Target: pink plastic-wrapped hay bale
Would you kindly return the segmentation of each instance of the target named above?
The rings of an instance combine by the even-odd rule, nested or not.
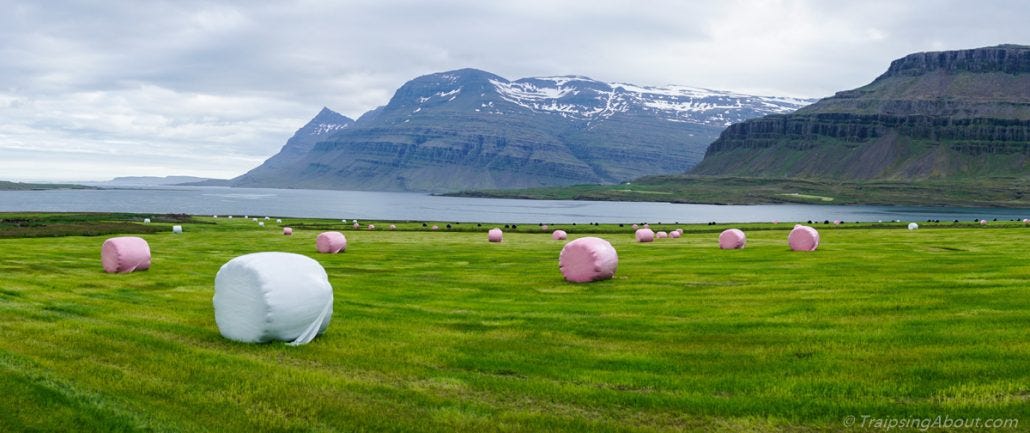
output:
[[[375,230],[375,225],[371,224],[370,223],[367,227],[368,230]]]
[[[679,238],[682,236],[682,232],[679,230],[675,230],[669,233],[669,237],[675,239],[675,238]]]
[[[663,238],[668,238],[669,236],[670,235],[666,232],[664,231],[659,231],[655,233],[655,237],[660,239]]]
[[[558,229],[560,230],[555,230],[552,234],[552,239],[555,240],[566,240],[567,238],[567,233],[563,230]]]
[[[101,259],[104,270],[109,273],[130,273],[139,270],[148,270],[151,262],[151,252],[148,244],[144,239],[137,237],[116,237],[105,240],[102,246]]]
[[[546,224],[544,224],[540,226],[541,231],[547,231],[549,228],[550,227]]]
[[[637,242],[652,242],[655,237],[655,233],[651,229],[647,228],[643,228],[636,230],[635,235]]]
[[[738,229],[726,229],[719,236],[719,245],[721,249],[741,249],[745,247],[746,243],[746,236],[744,232]]]
[[[488,242],[502,242],[503,238],[503,233],[501,229],[497,228],[493,228],[488,231]]]
[[[291,236],[293,233],[293,231],[291,227],[284,227],[283,230],[283,235],[287,236]]]
[[[792,250],[797,251],[814,251],[818,247],[820,239],[818,231],[812,227],[801,225],[796,225],[790,233],[788,237],[788,242]]]
[[[434,231],[439,230],[439,226],[437,225],[433,225],[430,229]]]
[[[563,248],[559,257],[559,269],[566,280],[574,283],[588,282],[609,279],[615,274],[618,263],[618,256],[616,251],[608,241],[595,237],[583,237],[567,243]]]
[[[334,254],[345,251],[347,246],[347,241],[345,236],[340,232],[333,231],[329,232],[324,232],[319,234],[316,239],[316,248],[319,253]]]
[[[639,225],[637,224],[632,224],[631,228],[635,230],[639,228]]]
[[[352,227],[353,227],[353,229],[357,230],[361,228],[361,225],[359,223],[355,222]]]

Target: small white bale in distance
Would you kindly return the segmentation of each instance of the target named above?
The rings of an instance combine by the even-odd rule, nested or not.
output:
[[[817,249],[820,239],[818,231],[812,227],[801,225],[795,225],[795,226],[788,236],[788,242],[792,250],[797,251],[813,251]]]
[[[217,215],[213,215],[212,217],[216,219],[220,216]]]
[[[252,221],[257,222],[258,220],[258,218],[254,217],[250,219],[252,219]]]
[[[150,224],[151,222],[150,218],[144,218],[143,223],[146,224]]]
[[[392,224],[390,224],[388,228],[390,229],[388,230],[396,230],[396,225]]]
[[[352,225],[353,229],[357,230],[360,229],[361,225],[359,223],[355,223]]]
[[[979,222],[979,224],[984,225],[988,224],[987,223],[987,221],[985,219],[981,219]]]
[[[172,229],[173,234],[181,234],[183,233],[183,229],[181,225],[174,225],[173,224]]]
[[[369,230],[375,230],[375,225],[371,224],[369,224],[367,228]]]
[[[608,241],[595,237],[583,237],[567,243],[563,248],[559,257],[559,269],[566,280],[575,283],[598,281],[612,278],[618,267],[618,256],[616,251]]]
[[[565,230],[555,230],[552,234],[552,239],[555,240],[566,240],[567,238],[567,232],[563,231]]]
[[[265,218],[264,216],[264,220],[268,221],[269,219],[270,221],[270,217],[266,216]]]
[[[652,242],[655,237],[655,233],[651,229],[647,228],[640,228],[635,233],[635,237],[638,242]]]
[[[221,335],[230,340],[248,343],[259,343],[273,341],[286,341],[293,345],[306,344],[326,330],[332,315],[333,291],[324,268],[316,261],[303,255],[278,252],[261,252],[236,257],[222,266],[215,278],[215,290],[213,301],[215,320]]]
[[[635,230],[639,228],[639,225],[634,223],[631,227]]]
[[[433,231],[439,230],[439,226],[437,225],[433,225],[431,228],[431,230],[435,230]]]
[[[540,226],[541,231],[545,231],[549,229],[549,226],[546,224]]]
[[[915,230],[919,228],[919,226],[917,223],[913,222],[912,222],[907,225],[908,230]]]
[[[259,223],[258,221],[258,225],[261,227],[264,227],[265,225],[264,221],[260,221]]]
[[[346,237],[340,232],[333,231],[331,232],[324,232],[318,235],[316,239],[316,248],[319,253],[335,254],[346,250],[347,244]]]
[[[721,249],[741,249],[745,247],[746,243],[746,236],[744,232],[738,229],[727,229],[722,232],[719,237],[719,245]]]
[[[149,269],[151,262],[151,254],[148,243],[144,239],[137,237],[115,237],[105,240],[102,246],[101,259],[104,270],[109,273],[128,273],[136,271]]]
[[[502,242],[503,238],[503,233],[501,229],[497,228],[493,228],[488,231],[488,242]],[[435,230],[436,225],[433,229]]]
[[[230,214],[227,218],[229,219],[233,219],[234,217],[231,215]]]
[[[283,235],[288,236],[292,236],[293,232],[292,228],[290,227],[283,227]]]
[[[281,224],[282,223],[282,219],[276,219],[276,222],[277,224]]]

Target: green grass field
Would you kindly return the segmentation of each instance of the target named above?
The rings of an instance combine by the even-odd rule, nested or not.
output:
[[[485,229],[467,223],[454,227],[465,231],[423,231],[420,223],[403,223],[399,232],[342,229],[350,242],[346,254],[321,255],[314,252],[314,237],[325,228],[345,229],[339,222],[287,220],[295,236],[282,236],[274,223],[261,230],[251,221],[201,218],[184,222],[185,235],[172,235],[167,222],[155,223],[161,232],[139,234],[152,246],[152,270],[122,275],[104,274],[98,257],[105,236],[2,237],[0,248],[0,431],[157,432],[258,431],[602,431],[884,431],[843,425],[846,416],[1018,419],[1018,427],[991,431],[1030,430],[1030,228],[1020,223],[928,224],[916,232],[903,229],[903,224],[819,226],[823,244],[813,253],[790,252],[785,240],[791,224],[747,224],[748,247],[734,252],[717,249],[717,232],[729,226],[685,226],[684,238],[637,244],[629,227],[558,225],[574,238],[596,231],[619,250],[619,268],[614,280],[585,284],[565,283],[556,266],[562,244],[532,225],[506,232],[503,244],[487,243]],[[221,265],[235,256],[258,251],[293,251],[316,259],[326,268],[335,291],[334,316],[327,332],[305,346],[236,344],[219,336],[211,304],[214,276]],[[117,215],[119,225],[140,218]],[[46,217],[5,215],[15,220]]]

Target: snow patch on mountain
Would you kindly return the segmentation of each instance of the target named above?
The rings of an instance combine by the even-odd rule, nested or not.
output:
[[[310,135],[321,135],[331,133],[348,127],[350,124],[324,123],[320,123],[315,126],[310,133]]]

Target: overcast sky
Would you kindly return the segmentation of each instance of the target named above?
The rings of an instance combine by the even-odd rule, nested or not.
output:
[[[273,154],[324,105],[353,118],[388,101],[397,87],[418,75],[466,67],[484,69],[510,79],[532,76],[578,74],[601,80],[650,85],[677,84],[766,95],[821,97],[866,84],[886,69],[891,60],[912,52],[970,48],[1007,43],[1030,44],[1030,3],[1023,1],[830,1],[690,1],[430,0],[306,1],[0,1],[0,180],[94,180],[130,175],[191,175],[228,178],[241,174]]]

